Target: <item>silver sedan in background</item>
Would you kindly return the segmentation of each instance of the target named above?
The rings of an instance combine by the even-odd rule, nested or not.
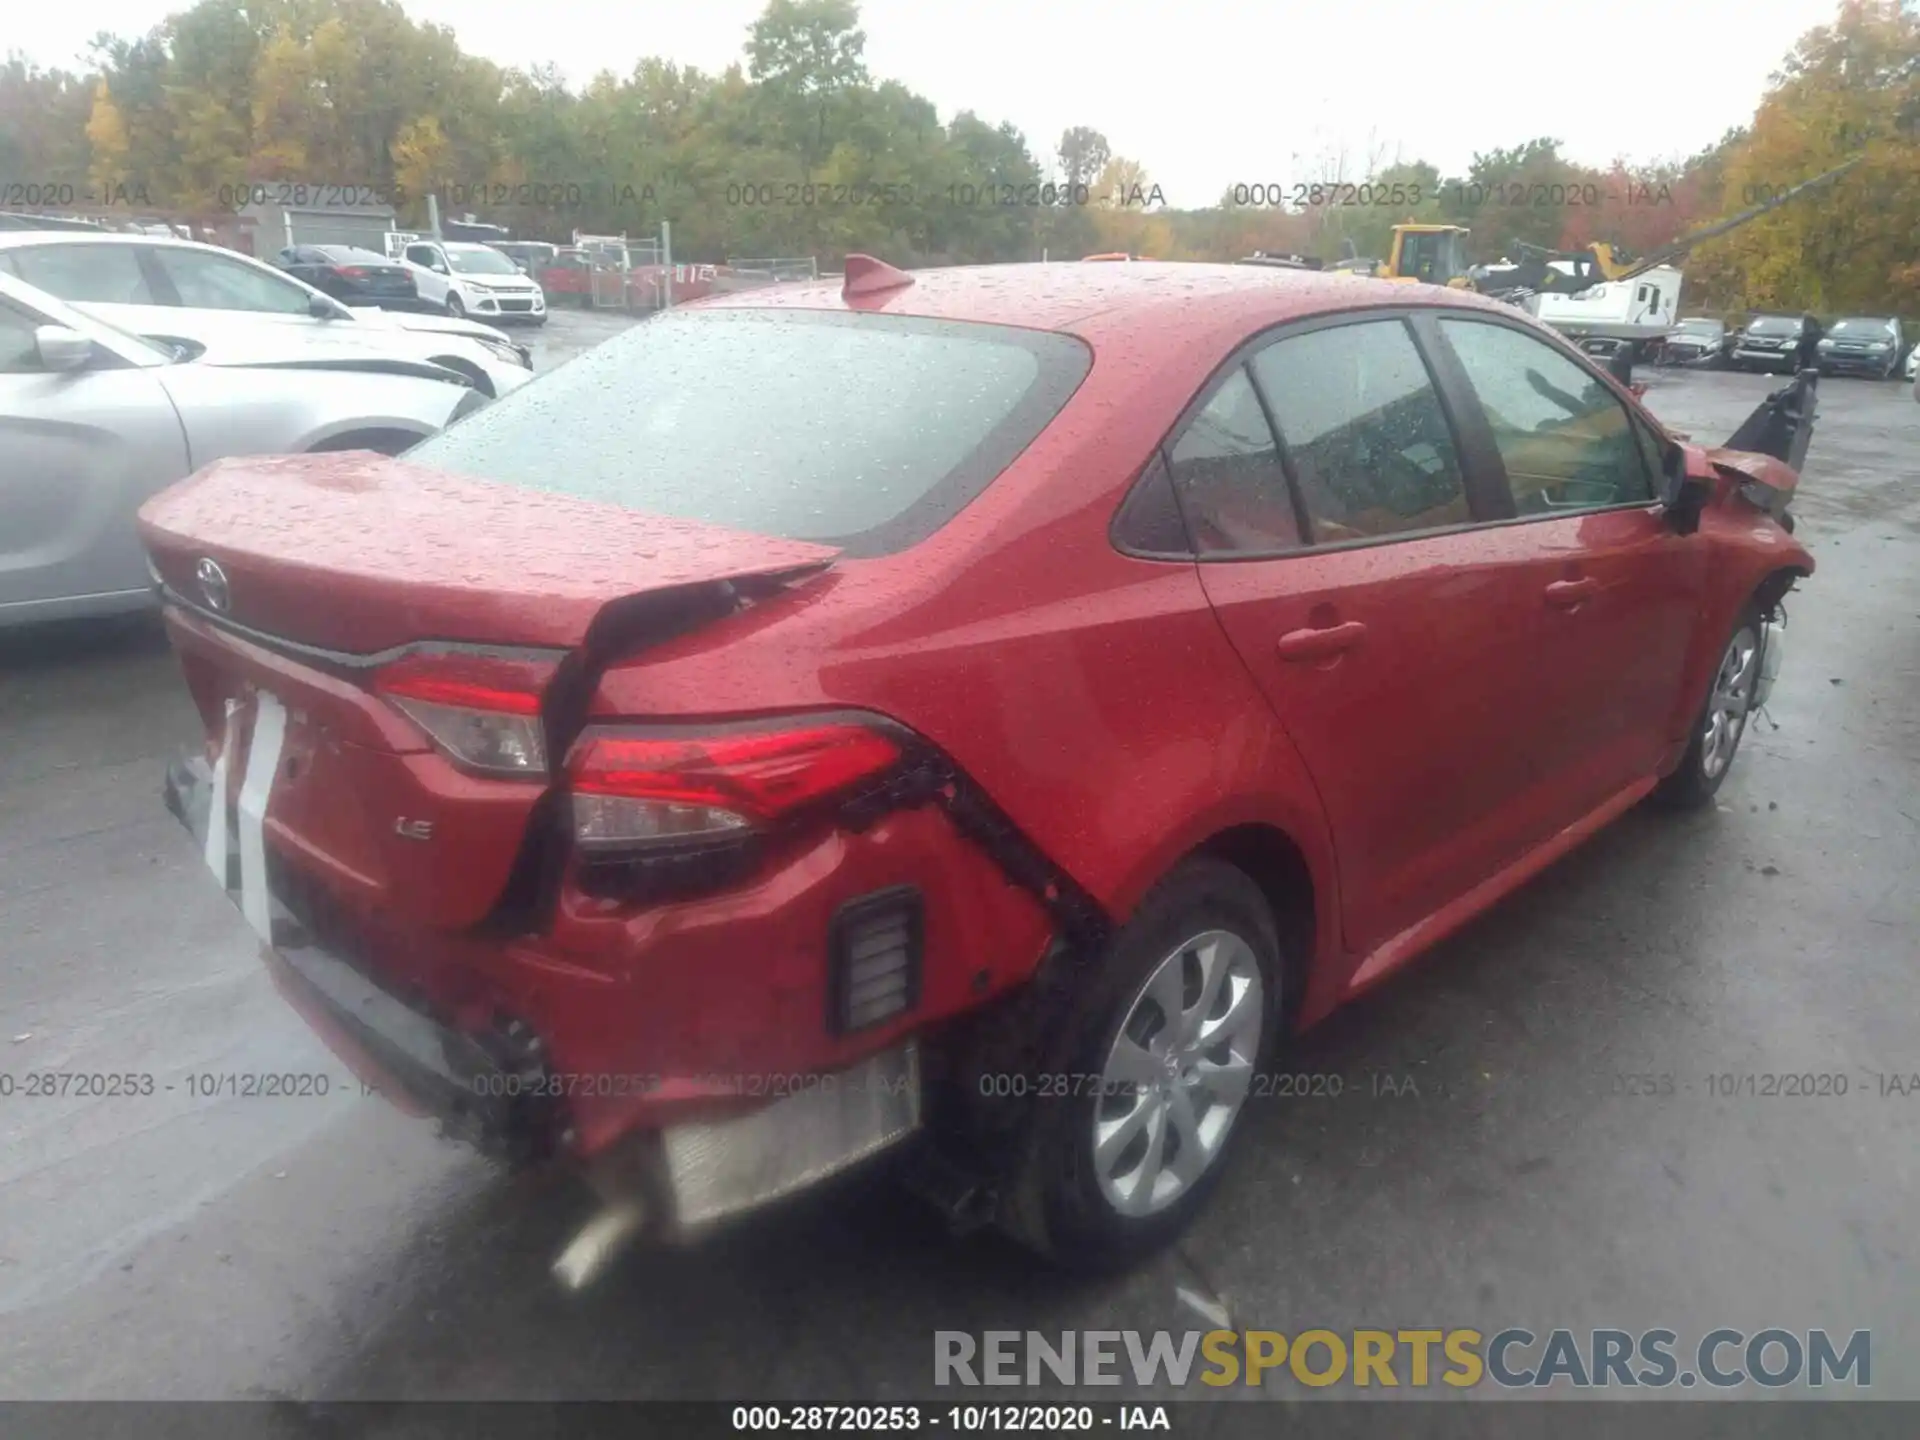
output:
[[[465,377],[432,364],[373,356],[358,347],[332,352],[311,344],[213,346],[189,360],[95,319],[12,277],[0,274],[0,627],[139,610],[153,603],[147,568],[134,526],[135,511],[150,496],[220,457],[356,449],[394,455],[488,402]]]

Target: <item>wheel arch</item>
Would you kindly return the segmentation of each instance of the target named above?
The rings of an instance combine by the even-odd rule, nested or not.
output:
[[[1787,593],[1797,581],[1809,577],[1812,573],[1810,568],[1796,563],[1777,567],[1765,574],[1751,592],[1751,602],[1757,606],[1763,615],[1769,615],[1777,609]]]
[[[492,382],[483,369],[472,361],[463,357],[450,355],[437,355],[429,357],[431,362],[457,372],[466,377],[476,389],[490,399],[497,398]]]
[[[329,436],[308,447],[308,454],[361,450],[370,450],[383,455],[395,455],[428,437],[428,432],[419,432],[393,427],[366,427]]]
[[[1182,858],[1207,857],[1230,864],[1247,876],[1260,890],[1273,916],[1282,943],[1283,993],[1287,1015],[1298,1017],[1319,949],[1319,924],[1323,900],[1316,888],[1313,871],[1299,843],[1280,826],[1263,822],[1249,822],[1231,826],[1214,834]]]
[[[1656,771],[1662,778],[1672,773],[1686,752],[1693,726],[1705,701],[1733,623],[1749,606],[1757,607],[1763,616],[1773,615],[1795,582],[1812,574],[1811,564],[1796,560],[1763,568],[1756,576],[1734,587],[1735,600],[1724,611],[1724,621],[1710,628],[1703,625],[1695,638],[1681,695],[1669,722],[1668,749]]]

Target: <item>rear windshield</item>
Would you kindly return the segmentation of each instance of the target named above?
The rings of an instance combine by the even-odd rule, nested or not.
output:
[[[1063,335],[996,326],[841,312],[715,310],[675,312],[645,321],[409,450],[408,461],[482,478],[765,535],[830,543],[855,556],[886,553],[924,540],[972,500],[1044,429],[1084,378],[1091,358],[1083,343]]]

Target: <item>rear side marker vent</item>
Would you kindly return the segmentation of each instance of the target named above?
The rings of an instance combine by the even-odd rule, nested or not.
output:
[[[828,1026],[835,1034],[863,1030],[911,1010],[920,998],[923,939],[923,900],[917,887],[907,885],[876,892],[845,904],[834,916],[829,932]]]

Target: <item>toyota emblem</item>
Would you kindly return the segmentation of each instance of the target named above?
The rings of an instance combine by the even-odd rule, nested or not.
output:
[[[198,561],[195,572],[196,580],[208,607],[217,612],[226,612],[231,604],[228,577],[220,565],[211,558],[203,557]]]

